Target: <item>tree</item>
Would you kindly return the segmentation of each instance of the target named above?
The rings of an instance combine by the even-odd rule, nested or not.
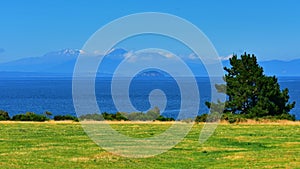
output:
[[[8,112],[1,110],[0,111],[0,120],[10,120],[10,118]]]
[[[215,86],[218,92],[224,93],[228,96],[225,105],[225,112],[229,112],[235,114],[244,114],[248,118],[262,117],[269,116],[276,116],[289,115],[289,111],[295,106],[295,102],[289,103],[288,89],[281,90],[276,77],[274,76],[268,76],[264,75],[262,67],[258,65],[256,56],[244,53],[239,60],[235,54],[230,60],[231,68],[224,67],[226,74],[224,78],[225,84],[218,84]],[[213,103],[207,103],[207,106],[210,107]]]

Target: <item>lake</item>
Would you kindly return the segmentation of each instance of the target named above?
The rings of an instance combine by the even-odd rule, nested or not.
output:
[[[43,78],[39,77],[21,78],[0,78],[0,109],[7,111],[11,116],[29,111],[39,114],[49,111],[53,113],[53,115],[65,115],[67,114],[76,115],[73,103],[72,92],[72,79],[63,77],[53,77]],[[176,117],[180,109],[181,97],[178,85],[174,79],[170,78],[166,80],[158,79],[133,79],[129,88],[129,91],[123,91],[122,86],[123,82],[119,82],[120,90],[116,89],[114,94],[118,101],[119,106],[122,110],[116,108],[111,92],[111,79],[107,77],[105,78],[97,78],[95,85],[95,91],[98,104],[102,112],[114,113],[118,111],[127,112],[128,100],[125,92],[129,93],[129,98],[132,105],[139,111],[147,111],[151,106],[149,100],[149,93],[155,89],[159,89],[165,93],[166,102],[165,105],[166,107],[163,115],[170,117]],[[296,101],[296,106],[291,112],[292,114],[296,114],[297,119],[300,119],[300,77],[280,77],[279,81],[281,88],[288,88],[290,95],[290,101]],[[210,91],[210,84],[207,78],[197,78],[197,82],[200,96],[200,102],[197,102],[193,99],[186,99],[185,102],[191,107],[196,104],[200,106],[198,114],[207,113],[208,111],[205,105],[205,101],[209,101],[211,96]],[[155,98],[155,92],[153,96],[154,103],[158,103],[162,102],[160,97]],[[195,91],[185,91],[192,97]],[[183,82],[188,83],[190,82],[182,80]],[[82,91],[83,95],[86,91]]]

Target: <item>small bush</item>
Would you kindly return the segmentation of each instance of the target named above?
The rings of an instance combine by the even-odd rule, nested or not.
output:
[[[153,119],[149,116],[146,115],[148,114],[141,112],[131,112],[133,113],[129,113],[127,116],[127,118],[131,121],[148,121],[155,120]]]
[[[269,120],[271,121],[284,120],[288,120],[295,121],[296,119],[295,115],[287,114],[289,113],[273,116],[253,117],[246,114],[233,114],[229,112],[225,113],[224,112],[220,120],[224,120],[227,121],[232,124],[233,123],[238,123],[247,122],[247,119],[253,119],[257,121]],[[218,120],[220,115],[216,112],[214,113],[212,113],[209,117],[209,114],[203,114],[196,117],[195,122],[212,122]]]
[[[93,114],[89,114],[83,115],[78,118],[81,120],[90,120],[99,121],[103,121],[104,119],[102,115],[100,114],[95,113]]]
[[[174,118],[170,118],[162,116],[163,115],[159,115],[156,119],[158,121],[175,121],[175,119]]]
[[[194,119],[192,118],[186,118],[179,121],[186,123],[190,123],[194,122]]]
[[[157,119],[160,115],[160,109],[157,107],[156,107],[153,109],[148,111],[145,116],[147,116],[149,120],[153,120]]]
[[[241,117],[240,116],[237,120],[238,124],[240,122],[247,122],[248,121],[247,118]]]
[[[145,113],[141,112],[136,112],[128,113],[124,112],[110,113],[105,112],[101,114],[93,113],[95,114],[88,114],[80,116],[80,120],[92,120],[101,121],[105,120],[116,121],[129,121],[127,120],[134,121],[151,121],[155,120],[162,121],[174,121],[174,118],[172,118],[164,117],[160,115],[160,111],[158,107],[154,107],[154,108]]]
[[[220,120],[222,115],[217,112],[213,112],[213,113],[208,114],[204,113],[206,114],[199,115],[196,117],[195,122],[215,122]]]
[[[34,112],[27,112],[24,114],[19,114],[12,117],[12,120],[15,121],[36,121],[40,122],[44,121],[49,120],[46,116],[33,113]]]
[[[282,114],[274,117],[278,118],[276,119],[284,120],[288,120],[295,121],[296,120],[296,116],[294,114],[290,114],[286,113],[287,114]]]
[[[116,114],[112,114],[105,112],[103,113],[102,114],[102,119],[106,120],[115,121],[120,121],[124,120],[122,121],[127,121],[128,119],[126,113],[117,112]],[[100,114],[99,116],[101,117]]]
[[[10,120],[10,118],[8,112],[1,110],[0,111],[0,121],[6,120]]]
[[[125,121],[128,121],[128,119],[124,114],[124,113],[117,112],[115,118],[117,121],[123,121],[121,120]]]
[[[228,116],[228,122],[231,124],[236,122],[237,120],[237,119],[233,114],[232,116]]]
[[[71,120],[78,122],[79,120],[77,117],[69,115],[56,115],[58,116],[54,116],[54,120],[56,121]]]
[[[274,122],[280,120],[286,120],[295,121],[296,119],[295,115],[287,114],[280,114],[282,115],[270,116],[266,116],[258,118],[255,118],[256,121],[261,121],[265,120],[274,121]]]
[[[199,123],[200,122],[206,122],[206,120],[208,116],[208,114],[204,113],[206,114],[199,115],[196,117],[195,122]]]
[[[217,112],[211,112],[210,115],[209,113],[206,121],[209,122],[216,122],[220,120],[222,116],[223,115]]]
[[[154,107],[154,108],[145,113],[141,112],[124,113],[122,114],[127,118],[129,119],[127,120],[134,121],[152,121],[157,119],[157,118],[161,119],[163,118],[159,118],[160,114],[160,111],[158,107]],[[163,119],[166,120],[168,119]]]
[[[227,121],[232,124],[233,123],[247,122],[247,119],[245,115],[243,114],[236,114],[228,113],[224,113],[221,119]]]

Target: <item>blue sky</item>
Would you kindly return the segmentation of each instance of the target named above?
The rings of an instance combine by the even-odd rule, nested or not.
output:
[[[233,53],[240,53],[245,51],[256,54],[260,60],[269,60],[273,59],[288,60],[300,58],[300,2],[296,0],[283,0],[279,1],[255,0],[248,1],[236,0],[218,0],[202,1],[198,0],[190,1],[168,0],[145,0],[141,1],[135,0],[108,0],[96,1],[74,0],[70,1],[56,0],[5,0],[0,2],[0,62],[4,62],[30,56],[40,56],[50,51],[54,51],[65,48],[73,48],[80,49],[88,38],[97,30],[102,26],[113,20],[126,15],[141,12],[160,12],[173,14],[183,18],[191,22],[201,29],[208,37],[212,42],[221,56],[227,56]]]

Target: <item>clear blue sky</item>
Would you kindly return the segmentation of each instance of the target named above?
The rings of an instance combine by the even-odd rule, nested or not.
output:
[[[113,20],[126,15],[141,12],[161,12],[173,14],[188,20],[200,28],[209,38],[213,43],[221,56],[225,56],[246,51],[256,54],[260,60],[268,60],[273,59],[288,60],[300,58],[300,1],[294,0],[269,1],[267,0],[218,0],[209,0],[205,1],[197,0],[192,1],[166,0],[101,0],[32,0],[4,0],[0,2],[0,62],[3,62],[29,56],[40,56],[50,51],[54,51],[65,48],[75,48],[80,49],[88,38],[100,27]]]

